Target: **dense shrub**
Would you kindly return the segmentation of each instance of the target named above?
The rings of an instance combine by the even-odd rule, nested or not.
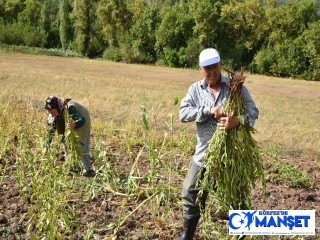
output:
[[[198,42],[197,39],[191,39],[188,43],[188,45],[186,49],[185,56],[185,65],[186,67],[197,68],[199,65],[199,53],[201,50],[201,46]]]
[[[186,65],[186,48],[182,47],[179,50],[170,48],[165,48],[164,51],[164,60],[167,66],[174,67],[185,67]]]
[[[280,44],[273,46],[268,46],[261,49],[255,56],[253,61],[250,66],[250,70],[257,73],[271,75],[286,77],[290,76],[293,77],[299,77],[301,73],[305,71],[305,64],[306,60],[302,52],[301,48],[294,43],[290,43],[284,46]]]
[[[103,54],[103,58],[114,61],[118,62],[122,60],[121,55],[119,51],[119,48],[115,47],[107,47],[104,52]]]
[[[0,43],[3,44],[20,45],[24,45],[34,47],[43,47],[45,44],[46,35],[39,27],[35,27],[27,25],[20,23],[14,23],[7,25],[3,24],[5,23],[0,23]]]
[[[302,78],[312,80],[316,80],[320,81],[320,43],[319,45],[320,39],[320,21],[318,21],[310,24],[307,30],[303,32],[303,34],[297,39],[297,43],[299,46],[303,46],[302,51],[303,53],[306,58],[306,71],[303,72],[301,76]]]

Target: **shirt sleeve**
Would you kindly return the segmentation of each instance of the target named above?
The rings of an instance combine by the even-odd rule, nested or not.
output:
[[[187,95],[182,99],[180,108],[179,113],[179,117],[181,122],[192,122],[190,121],[202,122],[206,121],[209,117],[212,117],[211,112],[211,106],[203,106],[199,105],[199,101],[197,99],[197,90],[196,85],[192,85],[189,89]]]
[[[84,125],[85,123],[85,118],[77,111],[76,107],[72,106],[71,106],[68,108],[69,114],[74,121],[76,125],[76,129],[78,129]]]
[[[259,114],[259,111],[248,90],[244,85],[242,88],[242,95],[244,96],[244,100],[246,109],[246,113],[245,114],[241,114],[241,116],[244,120],[244,124],[248,125],[249,126],[254,126],[255,122],[258,118]]]

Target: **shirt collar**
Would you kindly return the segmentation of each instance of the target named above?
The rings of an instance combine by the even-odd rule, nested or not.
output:
[[[203,78],[200,83],[202,88],[205,89],[209,86],[208,85],[205,79],[206,78]]]

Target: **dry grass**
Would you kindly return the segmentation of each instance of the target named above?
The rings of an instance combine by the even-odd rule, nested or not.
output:
[[[266,144],[270,147],[280,148],[291,154],[314,154],[319,158],[320,137],[319,139],[320,129],[317,124],[320,113],[320,82],[312,82],[262,76],[254,75],[256,76],[248,76],[247,85],[251,91],[254,98],[260,110],[260,118],[257,122],[256,127],[259,132],[257,139],[261,142]]]
[[[136,129],[141,123],[140,118],[140,106],[144,104],[148,111],[148,115],[152,124],[158,127],[164,126],[168,118],[168,114],[172,112],[174,117],[174,125],[178,127],[187,126],[193,131],[194,124],[181,125],[178,119],[178,109],[172,110],[173,101],[177,95],[180,99],[185,95],[190,84],[201,78],[200,71],[141,65],[131,65],[106,61],[93,60],[77,58],[67,58],[4,53],[0,53],[0,78],[1,90],[0,99],[7,95],[26,96],[32,96],[34,103],[42,110],[43,101],[49,95],[55,95],[62,98],[69,97],[77,100],[88,106],[93,116],[96,129],[102,130],[101,125],[109,127],[104,131],[113,131],[118,128],[130,130]],[[320,114],[320,82],[301,81],[248,74],[245,84],[249,89],[260,111],[260,118],[255,126],[259,133],[254,136],[263,147],[291,154],[310,154],[319,159],[320,142],[318,121]]]

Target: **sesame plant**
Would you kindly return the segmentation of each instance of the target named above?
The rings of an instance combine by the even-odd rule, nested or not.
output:
[[[64,169],[68,169],[76,172],[82,169],[82,160],[84,155],[83,150],[79,143],[79,137],[75,129],[68,129],[65,135],[65,139],[67,146],[68,150],[68,154],[66,163],[67,167]],[[73,121],[69,113],[67,106],[65,106],[64,108],[64,112],[65,124],[69,123]]]
[[[178,102],[179,102],[177,96],[168,115],[169,120],[165,122],[167,129],[164,133],[160,146],[158,145],[146,116],[146,110],[142,108],[142,118],[145,131],[145,140],[144,144],[148,154],[148,158],[150,165],[149,170],[145,177],[149,185],[152,190],[151,193],[158,193],[151,199],[150,203],[151,213],[157,226],[162,228],[167,224],[165,224],[169,215],[172,204],[178,201],[179,190],[174,187],[171,182],[173,171],[173,161],[175,153],[174,148],[174,133],[173,116],[172,111],[176,109]]]
[[[0,124],[1,128],[0,141],[2,145],[0,149],[0,190],[3,186],[2,183],[5,178],[7,173],[10,169],[10,163],[15,156],[16,152],[15,148],[18,140],[16,134],[15,130],[13,130],[11,126],[17,116],[16,114],[11,114],[16,112],[14,105],[11,103],[16,99],[7,99],[7,103],[4,105],[3,110],[1,107],[0,114]]]
[[[117,192],[114,188],[105,189],[122,197],[122,203],[120,207],[121,211],[118,219],[106,226],[107,231],[114,230],[110,239],[116,239],[120,229],[136,212],[141,211],[146,207],[151,210],[148,211],[156,226],[161,229],[166,226],[166,221],[171,211],[172,206],[178,202],[178,197],[180,193],[179,189],[172,185],[171,180],[174,169],[174,165],[173,160],[176,153],[174,149],[175,144],[173,136],[173,117],[169,113],[168,119],[165,123],[167,130],[163,132],[162,140],[156,132],[157,130],[149,121],[146,107],[141,107],[142,128],[143,142],[139,145],[138,149],[131,145],[130,134],[126,133],[122,135],[124,148],[131,164],[131,168],[127,175],[123,185],[118,184]],[[138,206],[133,210],[129,210],[126,205],[133,201],[138,202]],[[178,101],[176,99],[172,109],[177,105]],[[117,184],[109,180],[109,184]]]
[[[8,167],[8,163],[9,159],[7,159],[6,153],[9,148],[9,146],[10,138],[5,138],[4,140],[4,144],[2,148],[1,150],[0,148],[0,189],[2,188],[2,184],[4,177],[5,179],[5,174]]]
[[[107,150],[107,144],[102,140],[98,140],[94,145],[94,147],[91,152],[92,153],[92,157],[99,163],[96,167],[96,178],[94,178],[95,181],[93,182],[95,190],[91,190],[97,192],[95,193],[102,192],[111,192],[118,195],[125,195],[123,196],[127,195],[121,192],[122,190],[119,184],[121,180],[120,175],[117,171],[114,171],[113,167],[111,164],[111,160]]]
[[[59,150],[59,141],[54,141],[52,146],[47,154],[43,156],[42,149],[44,145],[43,138],[43,134],[45,130],[42,117],[34,107],[30,98],[24,98],[12,97],[8,99],[5,109],[1,113],[0,118],[1,126],[4,127],[1,135],[1,139],[5,139],[4,145],[1,149],[1,181],[7,172],[11,170],[16,181],[21,198],[27,206],[27,211],[21,217],[20,222],[25,222],[26,226],[26,233],[29,239],[62,239],[79,226],[75,214],[74,205],[70,204],[71,198],[78,195],[76,181],[74,177],[69,175],[69,172],[64,164],[58,162],[57,158]],[[21,116],[21,110],[25,114]],[[6,163],[2,166],[2,160]]]
[[[73,228],[77,227],[74,210],[72,206],[68,204],[72,191],[74,182],[72,177],[68,175],[63,166],[57,163],[57,157],[59,148],[57,140],[56,145],[51,147],[49,153],[43,157],[42,151],[43,143],[41,136],[44,131],[42,124],[35,124],[34,119],[30,117],[24,124],[23,128],[20,129],[19,142],[17,149],[16,176],[19,186],[20,193],[22,197],[26,202],[28,206],[28,210],[21,219],[26,219],[28,224],[27,231],[31,239],[39,239],[45,237],[52,239],[60,239],[69,234]]]
[[[269,164],[270,169],[271,168],[275,170],[271,173],[267,174],[266,178],[270,180],[278,180],[287,182],[288,186],[292,188],[311,188],[312,186],[311,180],[307,173],[303,171],[302,171],[297,167],[291,166],[287,164],[284,162],[280,161],[280,159],[274,158]]]

